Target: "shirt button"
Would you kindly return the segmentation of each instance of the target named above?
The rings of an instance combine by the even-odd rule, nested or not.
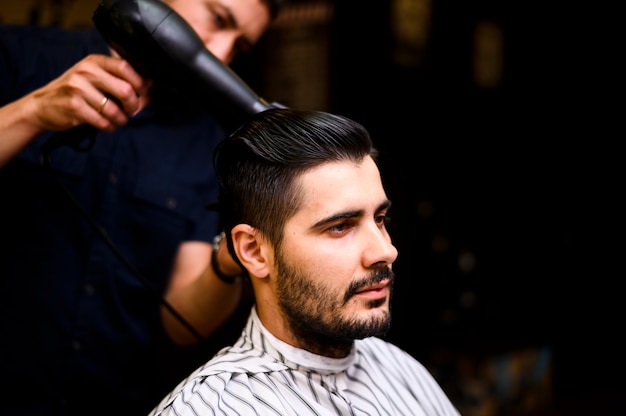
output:
[[[172,197],[168,198],[167,198],[165,202],[166,206],[171,209],[175,209],[177,204],[176,199]]]
[[[118,177],[115,173],[111,172],[109,175],[109,182],[112,184],[116,184],[118,181]]]
[[[90,296],[91,296],[95,293],[95,289],[93,285],[91,284],[86,284],[84,288],[85,293]]]

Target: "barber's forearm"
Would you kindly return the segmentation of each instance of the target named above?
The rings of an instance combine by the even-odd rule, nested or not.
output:
[[[42,132],[31,119],[29,108],[31,104],[28,97],[24,97],[16,101],[8,104],[0,108],[0,168],[4,166],[18,154],[36,137]]]
[[[200,278],[188,285],[175,291],[170,291],[165,298],[171,305],[194,329],[201,337],[206,338],[213,334],[234,312],[242,297],[242,283],[229,284],[220,280],[209,265]],[[174,343],[181,345],[191,345],[199,342],[198,336],[190,330],[176,317],[163,306],[160,310],[165,331]]]

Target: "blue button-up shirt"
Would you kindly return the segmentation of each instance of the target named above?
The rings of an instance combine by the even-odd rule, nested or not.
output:
[[[90,403],[92,413],[115,406],[123,415],[133,408],[147,412],[163,394],[163,390],[154,389],[155,380],[163,376],[154,347],[164,340],[159,321],[159,298],[167,283],[178,246],[182,241],[197,240],[209,242],[218,230],[217,215],[205,207],[217,199],[217,185],[212,166],[212,151],[225,134],[221,126],[204,109],[179,103],[171,106],[151,104],[115,133],[99,132],[92,149],[82,152],[65,145],[50,153],[50,162],[64,187],[59,186],[43,163],[41,146],[52,134],[43,135],[0,171],[0,330],[3,353],[0,357],[0,386],[1,410],[7,405],[42,407],[42,414],[53,414],[47,403],[70,408],[75,401]],[[64,32],[49,28],[0,26],[0,106],[10,102],[56,77],[85,55],[92,53],[108,53],[108,47],[96,30]],[[64,192],[63,187],[77,202],[83,211],[98,224],[122,255],[149,283],[142,282],[94,230]],[[164,383],[174,385],[179,379]]]

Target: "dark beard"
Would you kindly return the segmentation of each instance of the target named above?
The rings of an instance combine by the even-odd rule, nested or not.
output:
[[[386,278],[391,278],[390,289],[393,285],[393,272],[387,267],[381,267],[364,278],[350,285],[343,297],[332,293],[323,285],[313,281],[297,268],[287,264],[281,253],[277,253],[276,259],[278,272],[277,282],[278,292],[278,303],[291,332],[300,342],[300,347],[320,355],[339,358],[344,357],[349,353],[354,340],[372,336],[383,335],[388,331],[391,325],[391,308],[384,315],[372,318],[366,321],[356,319],[345,319],[340,317],[340,313],[343,307],[361,287],[379,282]],[[386,299],[378,299],[370,302],[368,306],[374,309],[384,303]]]

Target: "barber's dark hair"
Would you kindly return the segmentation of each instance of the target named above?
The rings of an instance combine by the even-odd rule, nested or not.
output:
[[[253,226],[268,237],[277,250],[281,244],[284,223],[299,209],[302,199],[301,190],[295,186],[294,180],[304,172],[323,163],[345,160],[359,162],[369,155],[375,160],[377,152],[367,131],[361,124],[343,116],[317,111],[283,108],[270,109],[255,115],[220,144],[214,154],[214,165],[220,185],[218,208],[223,228],[226,232],[232,255],[232,244],[229,231],[237,224],[244,223]]]

